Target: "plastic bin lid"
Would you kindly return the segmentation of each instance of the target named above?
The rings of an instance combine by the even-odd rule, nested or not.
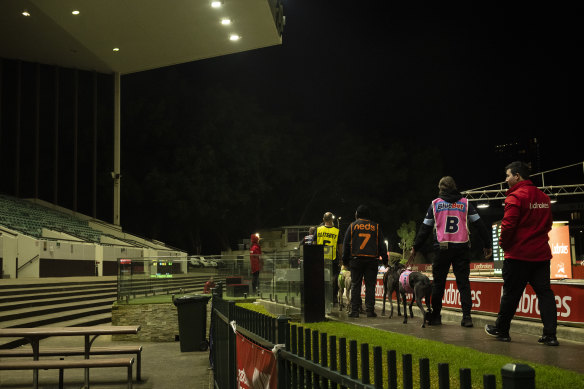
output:
[[[184,296],[177,297],[173,297],[173,302],[175,306],[181,305],[184,304],[200,302],[208,302],[208,300],[212,297],[209,295],[182,295]]]

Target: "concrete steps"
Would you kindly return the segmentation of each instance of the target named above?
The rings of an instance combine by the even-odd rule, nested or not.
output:
[[[86,326],[111,323],[111,307],[118,297],[118,284],[117,277],[78,277],[72,278],[31,279],[8,280],[0,284],[0,328],[36,327],[41,326]],[[194,273],[169,279],[135,279],[122,285],[125,291],[130,293],[129,298],[165,294],[192,293],[201,293],[207,280],[214,275],[216,282],[221,281],[216,275],[208,273],[198,274]],[[27,343],[25,339],[0,338],[0,348],[13,348]]]

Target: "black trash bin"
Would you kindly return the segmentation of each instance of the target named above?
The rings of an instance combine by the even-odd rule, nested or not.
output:
[[[206,339],[206,327],[207,313],[206,308],[211,295],[185,295],[178,297],[173,297],[173,304],[177,307],[178,315],[180,350],[181,352],[200,351],[204,351],[208,349],[208,343]]]

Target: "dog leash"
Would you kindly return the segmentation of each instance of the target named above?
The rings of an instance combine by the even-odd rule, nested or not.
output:
[[[414,254],[412,253],[410,253],[410,257],[409,255],[407,262],[405,264],[405,268],[411,270],[411,268],[414,262]]]

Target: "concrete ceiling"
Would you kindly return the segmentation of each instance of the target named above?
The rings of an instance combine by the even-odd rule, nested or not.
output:
[[[0,57],[100,72],[126,74],[281,44],[281,31],[284,26],[280,0],[223,0],[220,8],[211,8],[211,0],[0,0]],[[223,26],[220,21],[225,16],[232,20],[231,26]],[[242,37],[239,41],[231,41],[228,37],[233,33]],[[23,16],[24,9],[29,12],[31,16]],[[71,14],[78,9],[79,15]]]

